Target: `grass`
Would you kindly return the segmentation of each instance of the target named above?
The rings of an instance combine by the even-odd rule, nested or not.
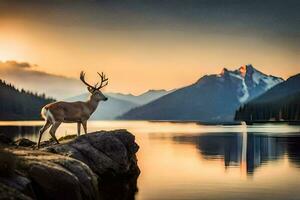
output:
[[[77,137],[77,135],[73,134],[75,135],[67,135],[62,137],[58,139],[60,141],[69,140],[73,139]]]

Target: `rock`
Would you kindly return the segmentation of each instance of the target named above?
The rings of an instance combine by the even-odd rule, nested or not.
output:
[[[9,187],[17,189],[17,190],[23,194],[34,198],[35,196],[31,183],[31,181],[27,178],[23,176],[19,175],[14,175],[10,177],[0,177],[0,182],[4,184]]]
[[[97,177],[86,164],[78,160],[68,157],[54,154],[37,150],[24,149],[16,148],[18,149],[9,150],[18,157],[17,168],[19,170],[30,180],[36,197],[40,199],[97,199],[99,195],[98,192],[98,186]]]
[[[34,142],[30,140],[25,138],[20,138],[22,139],[18,139],[18,140],[14,142],[15,145],[25,147],[32,147],[37,144],[35,143],[37,142]]]
[[[17,189],[13,188],[1,183],[0,181],[0,200],[9,200],[7,199],[14,200],[31,200],[33,199],[23,194],[19,191]]]
[[[0,177],[9,177],[13,176],[16,167],[16,163],[17,159],[15,155],[7,151],[5,151],[2,149],[0,149],[0,162],[1,160],[0,169]]]
[[[34,143],[29,140],[22,139],[15,142],[16,146],[2,146],[6,148],[0,152],[0,156],[1,162],[6,160],[7,166],[1,170],[5,173],[0,173],[0,190],[6,191],[2,188],[10,188],[14,190],[7,190],[9,193],[16,190],[16,199],[72,199],[76,200],[87,199],[118,199],[118,197],[128,197],[133,198],[137,190],[136,183],[137,178],[140,171],[137,165],[137,159],[135,154],[139,148],[135,141],[135,136],[125,130],[117,130],[115,131],[101,131],[87,134],[72,139],[73,137],[67,137],[60,140],[62,144],[57,144],[53,145],[52,142],[44,142],[44,147],[39,150],[21,146],[28,146],[32,147]],[[8,196],[8,193],[6,196],[1,194],[0,199]],[[105,180],[112,181],[108,185]]]
[[[137,159],[135,153],[138,151],[139,147],[135,142],[135,136],[125,130],[121,130],[107,131],[100,131],[80,136],[69,142],[62,144],[51,146],[44,148],[46,151],[59,154],[77,159],[85,163],[98,175],[103,178],[122,177],[120,176],[136,175],[140,173],[139,169],[137,165]]]

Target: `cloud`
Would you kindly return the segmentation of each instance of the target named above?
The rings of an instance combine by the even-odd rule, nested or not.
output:
[[[36,66],[37,65],[32,65],[26,62],[19,62],[11,60],[3,62],[0,61],[0,67],[5,67],[20,68],[31,68]]]
[[[24,88],[24,89],[40,93],[44,93],[48,96],[53,97],[57,99],[63,99],[80,94],[86,92],[86,88],[81,83],[78,79],[70,78],[63,76],[59,76],[36,70],[39,66],[26,62],[8,61],[4,62],[0,61],[0,79],[4,79],[4,80],[13,84],[18,88]]]

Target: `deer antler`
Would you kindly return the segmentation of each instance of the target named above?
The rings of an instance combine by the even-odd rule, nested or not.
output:
[[[97,71],[98,74],[101,78],[101,82],[99,87],[96,87],[97,91],[98,90],[104,87],[108,84],[108,77],[107,79],[105,75],[102,71],[101,74],[98,72]]]
[[[82,71],[81,70],[80,76],[80,80],[87,86],[95,90],[98,89],[96,87],[91,85],[85,81],[85,73]]]
[[[99,72],[97,72],[101,79],[101,82],[99,87],[98,84],[100,83],[96,83],[95,86],[90,85],[90,84],[85,81],[85,73],[82,71],[81,70],[80,76],[80,80],[86,85],[94,90],[98,90],[104,87],[108,84],[108,77],[107,79],[105,75],[102,71],[101,75]]]

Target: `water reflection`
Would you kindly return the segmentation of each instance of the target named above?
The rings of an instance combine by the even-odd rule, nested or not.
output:
[[[137,185],[137,178],[139,177],[134,177],[130,178],[122,179],[108,181],[104,181],[99,184],[100,200],[134,200],[135,198],[135,194],[136,194],[138,190]]]
[[[292,163],[300,167],[300,136],[294,134],[289,136],[287,133],[274,135],[267,135],[255,133],[208,133],[206,134],[202,134],[195,136],[188,136],[184,135],[178,136],[174,136],[173,140],[180,143],[194,143],[204,159],[223,159],[225,168],[237,166],[245,170],[248,175],[252,175],[257,168],[270,162],[282,159],[286,154]]]
[[[100,130],[110,130],[124,128],[135,135],[140,148],[137,157],[141,173],[137,180],[124,182],[100,182],[101,199],[146,200],[150,199],[177,200],[187,199],[194,200],[204,199],[219,200],[246,199],[250,200],[265,199],[279,200],[290,199],[300,199],[299,187],[300,173],[300,126],[279,125],[273,124],[246,126],[204,126],[194,123],[181,123],[134,121],[91,121],[88,125],[89,132]],[[36,142],[38,128],[44,124],[40,122],[0,122],[0,126],[33,126],[29,128],[14,128],[16,135],[21,135]],[[77,132],[76,124],[62,124],[57,132],[57,137],[62,137],[69,134],[73,134]],[[43,137],[44,141],[51,137],[48,132]],[[6,134],[13,134],[14,132],[11,128]],[[15,136],[15,140],[23,136]]]
[[[286,139],[287,146],[286,151],[287,149],[287,152],[290,162],[296,166],[296,167],[300,167],[300,137],[290,137]]]
[[[32,140],[35,141],[40,129],[42,126],[37,125],[31,126],[15,126],[7,125],[3,125],[1,126],[0,127],[0,134],[3,134],[14,140],[14,139],[19,138],[20,138],[24,137]]]

